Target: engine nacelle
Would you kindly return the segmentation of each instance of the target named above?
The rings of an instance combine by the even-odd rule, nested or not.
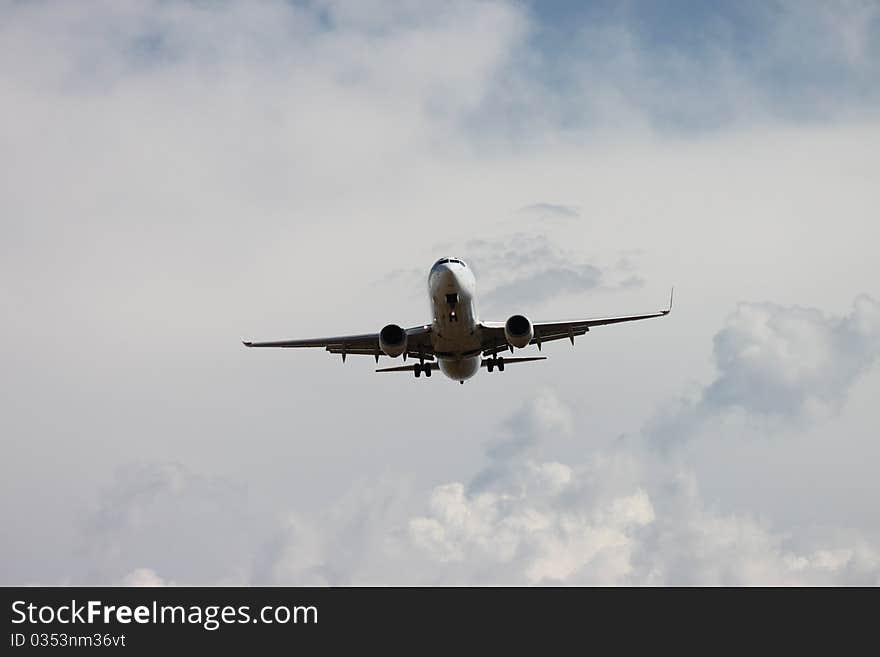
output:
[[[514,347],[519,348],[523,348],[527,346],[533,338],[534,334],[533,326],[529,319],[522,315],[513,315],[505,322],[505,336],[508,343]]]
[[[405,353],[407,346],[407,335],[405,330],[401,327],[395,324],[389,324],[380,331],[379,338],[380,349],[389,357],[397,357]]]

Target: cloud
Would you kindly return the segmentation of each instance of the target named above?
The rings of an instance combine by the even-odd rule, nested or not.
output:
[[[489,463],[469,485],[455,481],[435,486],[425,501],[399,485],[357,487],[351,496],[318,517],[291,516],[258,556],[255,583],[313,584],[420,583],[434,584],[563,583],[578,580],[606,583],[620,582],[631,573],[632,533],[654,521],[651,500],[638,485],[619,494],[614,490],[599,490],[595,485],[596,466],[575,468],[559,462],[533,460],[527,448],[537,446],[550,432],[568,435],[573,430],[571,412],[552,392],[546,391],[502,423],[501,437],[488,446]]]
[[[140,587],[157,587],[172,586],[174,582],[169,582],[160,577],[156,572],[148,568],[136,568],[124,576],[121,581],[121,586]]]
[[[585,463],[571,464],[542,460],[521,453],[518,458],[491,459],[488,468],[494,472],[489,485],[469,486],[455,482],[436,487],[430,496],[426,513],[408,522],[413,544],[432,565],[437,583],[563,584],[683,584],[717,585],[877,582],[880,577],[880,553],[861,539],[842,546],[833,535],[824,537],[831,545],[812,547],[807,542],[778,533],[751,516],[715,512],[701,498],[693,473],[658,459],[634,442],[594,452]],[[559,430],[558,423],[539,409],[547,404],[547,392],[540,403],[529,404],[524,411],[533,427],[541,427],[539,440],[548,440]]]
[[[459,243],[445,241],[437,244],[425,256],[424,261],[443,255],[453,254],[464,259],[472,267],[477,278],[479,310],[489,313],[519,312],[561,297],[599,290],[605,291],[639,288],[645,283],[636,270],[633,254],[619,257],[606,265],[599,256],[592,258],[560,245],[565,236],[556,237],[542,230],[531,230],[514,220],[506,222],[496,229],[494,239],[469,239]],[[398,268],[384,274],[378,283],[404,289],[408,297],[417,298],[424,295],[425,269],[415,268]]]
[[[492,459],[501,461],[524,453],[529,447],[538,443],[542,434],[548,430],[560,435],[570,435],[573,430],[573,420],[570,410],[547,388],[536,392],[527,406],[513,412],[502,424],[502,434],[500,438],[492,441],[488,444],[487,453]]]
[[[571,412],[550,389],[543,389],[536,392],[527,405],[515,411],[500,424],[497,435],[489,439],[486,444],[486,454],[490,460],[490,464],[474,477],[469,487],[470,492],[490,488],[498,478],[504,478],[508,464],[529,454],[540,444],[542,437],[549,431],[562,436],[570,436],[573,431],[573,418]]]
[[[799,416],[817,409],[837,409],[854,382],[872,366],[880,353],[880,304],[866,295],[855,299],[851,313],[843,317],[826,317],[819,309],[781,306],[774,304],[742,304],[714,339],[714,358],[720,374],[705,390],[703,402],[714,408],[740,407],[751,412]]]
[[[450,582],[548,584],[580,581],[601,584],[619,583],[631,574],[635,532],[654,521],[654,511],[649,496],[638,487],[631,494],[600,501],[582,498],[578,475],[567,465],[554,462],[521,464],[515,486],[510,482],[476,493],[469,493],[462,483],[450,483],[435,488],[430,498],[427,515],[411,519],[409,527],[413,543],[445,578]]]
[[[341,504],[320,520],[291,522],[272,542],[259,583],[312,584],[584,584],[711,585],[880,583],[880,551],[864,538],[826,533],[818,538],[779,533],[752,515],[716,512],[701,497],[693,473],[660,458],[633,442],[593,451],[583,462],[570,464],[541,458],[534,448],[545,447],[560,433],[578,435],[566,406],[548,390],[502,423],[502,434],[509,434],[519,427],[530,437],[531,449],[498,450],[498,441],[488,443],[488,465],[469,482],[453,481],[434,486],[424,501],[413,501],[412,492],[392,487]]]
[[[112,484],[103,490],[95,506],[82,523],[80,552],[87,566],[73,576],[75,581],[82,580],[90,584],[104,584],[118,580],[131,585],[164,585],[168,580],[157,575],[157,571],[173,573],[176,582],[231,582],[242,576],[243,559],[252,549],[249,535],[259,515],[258,511],[248,508],[246,489],[226,479],[201,476],[178,463],[132,463],[118,469]]]
[[[539,219],[557,219],[561,218],[566,219],[576,218],[580,217],[580,212],[576,207],[565,205],[542,202],[528,205],[521,208],[517,211],[519,214]]]
[[[880,580],[880,551],[860,538],[843,545],[833,531],[820,538],[807,539],[792,532],[775,532],[768,524],[748,515],[716,512],[700,498],[693,476],[686,473],[663,482],[653,498],[658,520],[646,537],[638,556],[640,577],[644,583],[696,585],[776,585],[876,583]],[[838,554],[841,559],[824,561],[820,554]]]
[[[361,480],[352,483],[345,495],[328,508],[290,511],[255,553],[250,564],[250,582],[259,585],[353,585],[369,583],[388,585],[409,583],[419,578],[414,568],[419,566],[412,558],[404,532],[404,519],[412,515],[418,501],[410,485],[403,479],[389,479],[378,481]]]
[[[880,303],[863,294],[854,301],[851,312],[845,316],[828,316],[817,309],[766,303],[741,303],[715,337],[713,354],[718,375],[690,401],[683,401],[657,418],[647,432],[651,440],[667,446],[738,413],[752,419],[799,424],[805,421],[819,419],[839,411],[852,387],[873,365],[880,354]]]
[[[532,234],[524,232],[516,232],[506,235],[502,234],[492,241],[472,240],[465,244],[463,251],[479,277],[480,301],[489,312],[511,311],[517,308],[528,308],[564,295],[577,294],[600,289],[615,289],[638,286],[642,283],[641,278],[631,272],[632,263],[622,260],[612,265],[600,266],[587,260],[581,255],[561,247],[544,233]]]
[[[597,288],[602,281],[602,272],[593,265],[585,264],[572,266],[548,268],[516,278],[509,282],[490,289],[485,296],[485,300],[488,305],[504,306],[509,307],[516,303],[532,304],[539,300],[543,301],[566,294],[580,293]]]

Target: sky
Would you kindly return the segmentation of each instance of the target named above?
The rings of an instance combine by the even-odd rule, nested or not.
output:
[[[28,2],[0,1],[0,492],[0,584],[217,585],[507,584],[712,585],[880,584],[879,462],[880,240],[880,6],[875,2],[521,2],[505,1]],[[475,269],[480,317],[496,321],[521,312],[536,321],[655,311],[675,288],[675,311],[665,319],[595,329],[581,339],[544,345],[549,360],[457,382],[375,374],[372,358],[340,360],[321,351],[247,351],[239,341],[374,332],[390,322],[413,326],[429,320],[425,278],[432,263],[444,254],[462,257]]]

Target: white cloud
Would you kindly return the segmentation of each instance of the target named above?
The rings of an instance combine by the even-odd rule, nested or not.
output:
[[[705,391],[705,403],[718,407],[739,406],[755,412],[795,415],[809,412],[812,408],[838,407],[858,377],[871,367],[880,353],[880,304],[865,295],[855,300],[851,314],[844,317],[826,317],[820,310],[764,304],[742,304],[715,338],[714,358],[721,374]]]
[[[481,307],[490,312],[513,312],[517,308],[532,307],[559,297],[581,294],[601,289],[610,290],[637,287],[643,281],[621,262],[606,265],[599,256],[590,257],[565,246],[564,234],[553,240],[544,226],[525,230],[497,229],[495,237],[490,240],[471,240],[453,249],[468,259],[479,277]]]
[[[842,317],[828,316],[816,308],[789,307],[768,303],[741,303],[714,338],[714,355],[718,375],[691,401],[684,401],[655,420],[648,430],[649,437],[662,445],[686,439],[694,433],[718,424],[725,415],[745,414],[749,419],[792,422],[816,421],[839,411],[853,385],[872,367],[880,354],[880,303],[863,294],[855,300],[850,314]]]
[[[447,575],[460,583],[480,580],[482,571],[492,571],[492,579],[487,582],[544,584],[573,581],[582,576],[595,583],[621,582],[631,571],[630,557],[633,530],[651,523],[654,519],[652,503],[643,490],[637,489],[630,495],[614,498],[603,504],[593,505],[578,497],[577,482],[570,468],[562,463],[525,463],[520,488],[504,488],[468,494],[463,484],[456,483],[439,486],[431,495],[428,515],[410,520],[410,533],[414,544],[442,569],[449,564],[460,566]]]
[[[121,586],[142,587],[155,587],[172,586],[174,582],[169,582],[160,577],[154,570],[147,568],[136,568],[124,576],[121,581]]]
[[[819,539],[782,534],[752,516],[714,511],[701,497],[693,474],[634,444],[626,444],[593,453],[581,465],[539,460],[522,452],[489,462],[490,479],[478,474],[473,483],[451,482],[433,487],[420,514],[397,504],[395,512],[389,514],[389,498],[355,506],[342,522],[313,522],[308,530],[286,535],[269,566],[283,583],[530,584],[646,584],[715,585],[880,583],[880,551],[863,539],[826,534]],[[556,412],[547,414],[549,391],[529,405],[518,414],[544,442],[562,429]],[[344,553],[333,547],[368,515],[369,535],[358,529],[355,549]]]

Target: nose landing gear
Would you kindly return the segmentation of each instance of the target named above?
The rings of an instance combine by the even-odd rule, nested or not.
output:
[[[450,322],[457,322],[458,318],[456,308],[458,301],[458,294],[456,293],[446,294],[446,299],[449,309],[449,313],[448,318]]]

